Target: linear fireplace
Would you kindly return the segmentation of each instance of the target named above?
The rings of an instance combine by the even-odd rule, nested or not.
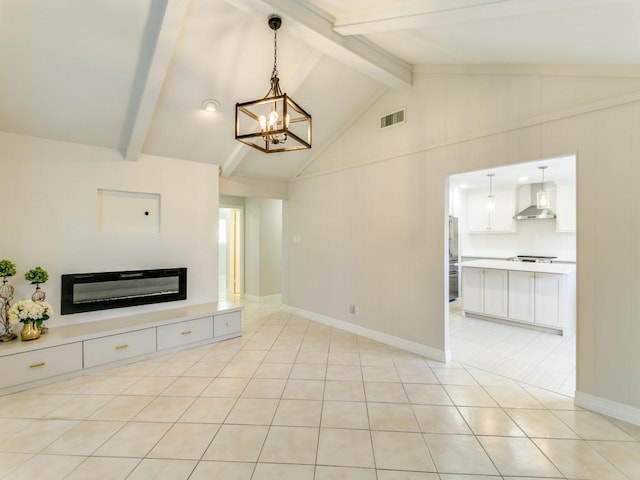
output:
[[[169,269],[142,270],[111,272],[85,273],[62,275],[61,315],[132,306],[181,300],[187,299],[187,268],[173,268]]]

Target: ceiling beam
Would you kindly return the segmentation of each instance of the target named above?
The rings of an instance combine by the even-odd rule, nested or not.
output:
[[[133,161],[137,160],[143,148],[156,106],[172,57],[186,12],[189,0],[152,0],[140,54],[140,61],[137,67],[133,86],[120,143],[120,151],[125,159]]]
[[[410,2],[377,9],[368,9],[360,13],[341,16],[337,17],[334,22],[334,31],[344,36],[363,35],[384,32],[414,29],[497,18],[526,15],[560,10],[607,5],[617,2],[626,2],[630,0],[464,0],[414,0]]]
[[[300,40],[345,64],[350,66],[388,87],[395,88],[405,88],[412,85],[412,66],[379,48],[364,38],[357,36],[344,36],[334,31],[333,19],[327,15],[298,0],[226,0],[231,4],[245,11],[259,12],[264,14],[279,13],[287,23],[287,28]]]

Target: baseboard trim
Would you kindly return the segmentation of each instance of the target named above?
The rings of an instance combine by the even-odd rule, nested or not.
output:
[[[268,302],[270,303],[275,302],[281,302],[281,294],[275,294],[261,297],[245,293],[243,296],[245,299],[254,302],[259,302],[263,303]]]
[[[582,392],[576,390],[575,395],[575,404],[581,407],[636,425],[640,425],[640,408],[634,407],[606,399]]]
[[[363,327],[330,317],[298,308],[283,304],[280,308],[289,313],[293,313],[325,325],[355,334],[392,346],[432,359],[445,363],[451,360],[451,352],[436,349],[411,341],[374,330]]]

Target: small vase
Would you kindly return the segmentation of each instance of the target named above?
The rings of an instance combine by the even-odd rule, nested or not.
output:
[[[40,331],[35,323],[36,322],[25,322],[23,328],[21,332],[21,339],[24,341],[32,340],[40,338]]]
[[[44,291],[40,289],[40,284],[36,282],[36,289],[34,293],[32,295],[32,301],[36,302],[39,301],[45,301],[46,297],[46,295]]]
[[[2,283],[0,287],[0,298],[7,300],[12,298],[14,293],[14,287],[8,284],[6,277],[4,277]]]

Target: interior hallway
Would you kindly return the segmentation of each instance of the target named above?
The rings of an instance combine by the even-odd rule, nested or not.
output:
[[[277,305],[247,303],[244,313],[244,337],[171,354],[0,398],[0,478],[15,480],[141,479],[310,480],[503,480],[559,479],[628,480],[640,478],[640,428],[576,408],[570,398],[455,362],[447,365],[279,311]]]

